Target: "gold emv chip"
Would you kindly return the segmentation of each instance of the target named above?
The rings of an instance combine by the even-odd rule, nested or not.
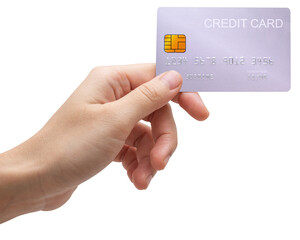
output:
[[[186,51],[186,36],[182,34],[168,34],[164,36],[164,48],[165,52],[180,52],[182,53]]]

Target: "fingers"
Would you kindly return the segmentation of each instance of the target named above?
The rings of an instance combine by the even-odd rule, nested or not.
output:
[[[152,166],[150,160],[150,152],[154,145],[154,141],[152,135],[150,127],[146,125],[141,123],[137,123],[129,136],[126,141],[126,144],[135,147],[136,149],[137,167],[133,163],[133,167],[130,170],[133,172],[127,174],[133,174],[131,179],[135,186],[139,189],[146,189],[154,175],[156,174],[156,170]]]
[[[209,112],[203,102],[201,98],[197,92],[179,92],[172,100],[177,103],[191,116],[197,120],[203,121],[208,118]],[[135,65],[131,65],[123,66],[126,68],[127,76],[130,82],[133,89],[155,77],[155,73],[156,65],[154,64],[137,64]]]
[[[209,112],[207,109],[198,93],[194,92],[181,92],[177,94],[173,100],[174,102],[179,103],[180,106],[191,116],[197,120],[202,121],[208,118],[209,114]]]
[[[136,88],[132,91],[120,99],[114,102],[115,108],[119,115],[127,116],[122,120],[125,125],[134,126],[136,122],[142,119],[156,110],[167,104],[170,100],[174,98],[179,91],[181,87],[182,83],[182,78],[180,74],[174,71],[170,71],[156,77],[150,81],[143,84]]]
[[[102,103],[111,102],[124,97],[133,90],[155,78],[155,73],[156,65],[153,63],[148,63],[144,64],[137,64],[114,66],[96,67],[89,75],[87,83],[83,82],[85,93],[80,95],[88,96],[89,102],[96,103]],[[194,118],[198,120],[205,120],[209,115],[209,113],[198,93],[186,92],[182,92],[173,97],[173,101],[178,103],[183,108]],[[153,91],[148,91],[149,89],[144,90],[145,93],[149,92],[151,97]],[[160,92],[155,91],[153,95],[157,92],[158,96]],[[157,89],[155,88],[151,90]]]
[[[175,122],[172,113],[170,105],[168,104],[146,117],[145,120],[150,121],[152,126],[152,133],[150,127],[141,123],[137,123],[128,137],[126,141],[126,144],[137,148],[136,154],[137,162],[132,155],[126,154],[127,158],[123,160],[123,165],[128,172],[128,166],[130,166],[130,171],[128,175],[138,189],[145,189],[156,172],[156,170],[160,170],[164,169],[170,157],[177,147],[177,134]]]
[[[101,104],[114,101],[122,97],[140,85],[144,83],[149,81],[155,77],[155,64],[148,63],[150,64],[134,64],[130,65],[110,66],[101,66],[93,68],[87,77],[82,83],[76,92],[77,97],[84,98],[90,103],[96,103]]]
[[[155,78],[156,74],[156,64],[154,63],[147,63],[143,64],[135,64],[120,66],[120,71],[126,72],[126,76],[128,80],[129,80],[131,85],[131,89],[134,89],[143,84]]]
[[[137,152],[136,148],[128,145],[124,145],[124,146],[114,161],[121,162],[126,171],[127,169],[127,174],[130,180],[133,181],[132,176],[132,175],[134,171],[137,167],[138,166],[138,162],[136,152]]]
[[[176,127],[171,108],[169,104],[167,104],[150,115],[150,119],[147,119],[151,122],[153,138],[154,138],[155,144],[150,154],[151,163],[154,169],[159,170],[164,169],[169,159],[175,150],[177,146],[177,132]]]

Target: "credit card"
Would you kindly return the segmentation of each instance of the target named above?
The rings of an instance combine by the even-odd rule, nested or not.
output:
[[[290,10],[286,8],[226,8],[160,7],[157,14],[157,42],[156,65],[156,74],[171,70],[176,70],[183,76],[183,83],[180,92],[215,91],[253,91],[257,92],[288,91],[291,85],[290,74]]]

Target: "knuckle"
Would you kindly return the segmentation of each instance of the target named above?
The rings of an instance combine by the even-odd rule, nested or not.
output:
[[[90,72],[90,73],[94,74],[102,71],[103,67],[99,66],[97,66],[93,68]]]
[[[143,85],[142,85],[138,88],[142,95],[146,97],[149,101],[154,102],[155,102],[161,98],[161,97],[157,89],[149,84],[150,85],[145,84]]]
[[[174,153],[177,148],[178,144],[178,142],[177,135],[176,135],[169,133],[170,134],[166,134],[165,141],[168,143],[170,143],[170,149],[171,155]]]
[[[139,147],[137,146],[141,145],[142,141],[146,141],[145,140],[149,141],[152,137],[150,132],[146,130],[144,130],[135,140],[133,144],[134,147]]]
[[[90,72],[91,75],[95,75],[97,76],[101,75],[100,76],[106,73],[107,73],[109,67],[105,66],[97,66],[93,68]]]
[[[174,148],[172,153],[173,155],[173,153],[177,148],[178,144],[178,140],[179,139],[175,138]]]

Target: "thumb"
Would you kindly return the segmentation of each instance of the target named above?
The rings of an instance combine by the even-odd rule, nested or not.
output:
[[[118,113],[124,116],[123,121],[132,126],[137,122],[168,103],[168,102],[174,98],[179,91],[181,87],[182,83],[182,77],[178,72],[174,71],[168,71],[141,85],[123,97],[118,100],[114,102]]]

